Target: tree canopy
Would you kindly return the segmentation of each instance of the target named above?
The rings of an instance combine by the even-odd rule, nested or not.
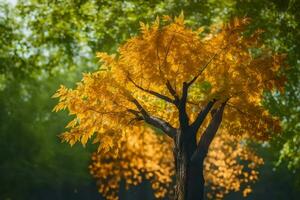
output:
[[[283,90],[284,78],[278,73],[283,61],[283,55],[273,53],[262,45],[259,41],[260,30],[250,35],[243,34],[245,26],[249,23],[248,19],[235,19],[221,26],[216,25],[211,27],[209,34],[204,34],[201,28],[195,31],[185,26],[183,14],[173,19],[165,15],[162,22],[158,19],[150,26],[141,22],[141,34],[128,40],[118,50],[118,55],[109,55],[105,53],[98,53],[97,56],[102,60],[103,64],[99,71],[93,73],[85,74],[82,82],[78,83],[76,89],[68,89],[62,86],[53,97],[59,97],[60,101],[54,110],[58,111],[67,108],[71,115],[77,115],[66,127],[71,129],[60,136],[72,145],[78,141],[85,145],[90,137],[94,136],[93,143],[100,143],[98,150],[104,153],[111,152],[118,154],[122,146],[122,141],[129,140],[131,135],[143,129],[138,127],[149,126],[164,133],[174,139],[178,126],[182,128],[185,124],[195,128],[199,144],[203,143],[207,150],[212,139],[208,140],[207,135],[216,119],[214,113],[222,113],[226,103],[227,107],[224,112],[223,123],[221,131],[237,138],[252,138],[260,140],[268,140],[272,134],[280,131],[279,120],[271,116],[261,105],[264,90]],[[212,107],[212,120],[204,118]],[[191,159],[198,156],[197,149]],[[109,191],[99,188],[105,195]],[[166,192],[157,193],[158,197],[165,194]],[[236,153],[234,159],[241,155]],[[224,197],[221,193],[217,198]],[[229,137],[223,137],[226,141]],[[92,174],[98,174],[94,170]]]
[[[129,40],[119,48],[119,56],[115,58],[104,53],[97,54],[105,64],[100,70],[93,73],[85,74],[83,79],[74,90],[61,87],[53,97],[59,97],[60,101],[54,110],[58,111],[66,108],[77,117],[69,123],[70,132],[63,133],[62,138],[72,144],[80,140],[84,145],[95,132],[96,136],[95,142],[100,142],[106,135],[117,138],[112,139],[111,145],[131,129],[129,124],[139,126],[144,124],[141,120],[164,131],[169,128],[178,127],[179,121],[177,117],[176,100],[184,95],[183,86],[195,86],[189,88],[187,100],[187,111],[190,115],[191,121],[197,122],[196,118],[199,108],[204,107],[208,102],[217,100],[221,102],[226,100],[230,103],[224,117],[226,126],[229,133],[237,135],[249,134],[248,136],[260,139],[268,139],[268,131],[279,131],[279,121],[271,117],[260,104],[264,89],[283,88],[283,79],[276,74],[281,64],[282,56],[272,54],[266,50],[256,57],[250,54],[249,49],[258,46],[257,33],[248,38],[240,34],[247,20],[235,20],[230,24],[224,26],[222,30],[199,39],[198,33],[185,27],[183,18],[181,15],[168,25],[160,28],[157,20],[150,29],[142,23],[142,34]],[[149,113],[167,121],[166,126],[160,127],[164,124],[155,125],[156,121],[151,121]],[[108,150],[105,143],[99,147]],[[214,104],[217,108],[220,104]],[[172,137],[171,133],[166,133]]]

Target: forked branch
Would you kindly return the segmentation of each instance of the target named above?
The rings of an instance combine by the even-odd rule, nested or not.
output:
[[[169,80],[167,80],[166,85],[168,90],[173,97],[174,97],[175,101],[174,101],[176,105],[179,103],[179,97],[175,90],[172,86]]]
[[[167,135],[172,138],[174,137],[176,133],[176,129],[169,124],[169,123],[164,120],[154,116],[149,115],[149,114],[143,107],[136,99],[132,99],[132,102],[135,104],[139,111],[131,110],[127,110],[136,116],[136,117],[140,119],[142,117],[143,120],[150,125],[151,125],[161,130]]]
[[[192,163],[193,162],[197,162],[206,157],[209,147],[221,123],[224,110],[226,103],[225,101],[217,111],[213,110],[212,113],[213,117],[212,119],[205,131],[201,137],[196,149],[191,158]]]
[[[195,134],[205,119],[207,115],[215,103],[216,101],[216,99],[212,99],[214,100],[209,101],[205,107],[199,112],[195,120],[191,125],[192,128],[195,132]]]

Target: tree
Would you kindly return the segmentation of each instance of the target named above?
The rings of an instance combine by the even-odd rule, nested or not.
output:
[[[208,25],[221,19],[227,19],[231,16],[248,16],[255,22],[250,25],[251,29],[261,28],[265,31],[262,38],[273,50],[281,52],[289,52],[288,59],[291,70],[288,70],[288,84],[285,95],[269,95],[265,104],[272,113],[280,117],[284,123],[282,136],[275,138],[274,143],[278,148],[280,160],[290,160],[289,166],[294,169],[299,168],[299,157],[296,150],[299,142],[296,120],[286,120],[292,113],[293,119],[297,119],[297,108],[298,102],[288,99],[292,96],[298,97],[299,65],[297,61],[299,56],[299,16],[298,12],[299,0],[288,1],[268,0],[253,0],[248,2],[239,0],[224,0],[220,1],[202,0],[201,4],[197,1],[183,1],[177,0],[142,2],[134,0],[118,1],[74,1],[64,2],[43,0],[39,2],[33,1],[18,1],[17,7],[15,11],[23,21],[6,21],[3,27],[7,26],[15,32],[8,32],[4,30],[2,39],[6,43],[11,40],[6,36],[13,35],[17,39],[13,44],[19,48],[12,48],[1,54],[9,55],[7,60],[2,60],[3,70],[8,69],[18,76],[29,76],[33,68],[35,71],[47,69],[52,72],[62,72],[67,69],[69,74],[72,70],[78,72],[79,66],[85,66],[85,71],[95,69],[97,62],[92,53],[96,51],[104,51],[111,52],[116,49],[115,44],[122,42],[130,36],[136,33],[138,28],[137,20],[151,21],[155,15],[174,14],[184,10],[188,24],[194,27],[201,25]],[[18,30],[27,29],[31,34],[25,34]],[[6,65],[6,61],[17,63],[13,68],[11,64]],[[1,75],[0,80],[8,78]],[[279,114],[278,110],[287,111]],[[7,49],[7,45],[3,44],[3,48]]]
[[[137,20],[150,21],[158,14],[174,14],[184,10],[186,17],[187,24],[192,27],[207,25],[232,16],[248,16],[254,21],[250,25],[252,29],[261,28],[265,31],[263,35],[264,42],[277,51],[289,52],[288,57],[290,69],[288,79],[289,86],[285,88],[285,93],[279,97],[277,92],[272,95],[270,101],[263,102],[272,114],[279,115],[282,120],[284,133],[272,138],[278,148],[274,150],[273,145],[263,145],[263,149],[255,150],[260,154],[264,154],[264,159],[267,164],[260,173],[265,177],[255,186],[254,195],[260,192],[261,196],[249,196],[253,199],[273,199],[272,195],[298,194],[299,182],[297,177],[299,169],[299,155],[298,151],[299,137],[297,111],[298,104],[299,88],[299,58],[299,27],[298,0],[289,1],[263,0],[242,1],[228,0],[217,1],[213,0],[191,1],[172,0],[143,2],[134,0],[114,1],[107,0],[95,1],[54,1],[44,0],[38,2],[34,0],[23,1],[19,0],[16,7],[7,8],[4,1],[0,1],[1,47],[1,73],[0,77],[1,103],[1,166],[2,188],[0,193],[7,195],[0,198],[20,198],[31,199],[41,193],[37,188],[43,187],[43,195],[53,199],[58,199],[57,193],[64,193],[63,200],[74,191],[60,186],[57,182],[63,183],[68,187],[72,187],[71,179],[79,177],[80,171],[85,170],[84,163],[87,149],[81,150],[57,148],[60,144],[56,141],[55,134],[61,131],[62,126],[68,118],[63,114],[56,116],[48,112],[53,102],[48,99],[60,82],[69,86],[79,79],[81,71],[89,71],[97,67],[97,61],[94,57],[94,52],[101,51],[113,52],[117,43],[122,42],[131,35],[136,34],[138,27]],[[289,172],[284,169],[284,165],[277,171],[269,171],[279,152],[282,161],[290,160],[289,166],[294,170]],[[44,153],[39,156],[33,151],[28,150],[42,148]],[[294,173],[291,180],[281,178],[288,177],[288,173]],[[71,174],[67,176],[57,176],[57,172],[63,175],[65,171]],[[43,159],[43,166],[37,162],[37,157]],[[24,168],[23,161],[30,162],[31,164]],[[81,164],[75,170],[69,170],[76,164]],[[55,78],[46,78],[50,73],[54,74]],[[78,179],[77,184],[81,184],[83,179]],[[53,156],[53,151],[61,156]],[[50,165],[52,170],[44,170]],[[291,184],[298,181],[298,186]],[[60,123],[52,124],[52,120]],[[26,153],[31,154],[29,159]],[[269,159],[272,154],[273,161]],[[25,193],[31,194],[29,198]],[[42,122],[41,117],[46,120]],[[73,161],[66,160],[66,157]],[[270,151],[268,155],[264,153]]]
[[[260,104],[264,90],[281,89],[284,81],[277,73],[283,60],[283,56],[274,54],[258,42],[259,30],[248,36],[241,34],[248,23],[247,19],[236,19],[222,27],[212,27],[210,34],[203,36],[201,30],[193,31],[184,25],[183,14],[173,20],[165,16],[165,24],[161,25],[159,19],[151,26],[141,23],[141,35],[132,38],[119,48],[117,56],[112,56],[105,53],[97,53],[98,57],[104,62],[104,66],[97,72],[85,74],[83,79],[74,90],[61,87],[53,97],[59,97],[60,101],[54,109],[56,111],[67,108],[71,114],[77,116],[66,126],[71,129],[61,135],[62,139],[72,144],[80,140],[84,145],[94,134],[94,143],[100,143],[99,151],[117,150],[122,138],[131,132],[131,126],[150,126],[163,132],[173,140],[176,180],[175,199],[203,199],[204,180],[203,175],[203,162],[207,155],[211,143],[214,138],[219,127],[223,121],[222,129],[235,137],[244,136],[261,140],[268,140],[272,133],[280,131],[279,121],[268,114]]]
[[[122,1],[71,1],[65,2],[44,0],[38,2],[34,0],[20,0],[13,6],[5,1],[0,1],[0,27],[1,31],[0,46],[0,77],[1,115],[0,119],[1,139],[0,145],[2,150],[1,156],[1,181],[0,198],[38,199],[42,198],[57,199],[76,198],[73,191],[76,187],[81,188],[75,195],[79,196],[88,184],[94,186],[86,170],[89,155],[88,150],[56,148],[59,143],[55,135],[61,131],[62,126],[68,118],[63,115],[50,114],[54,101],[50,102],[48,98],[53,93],[59,82],[70,85],[79,79],[83,70],[91,70],[97,68],[97,60],[94,56],[94,51],[103,51],[112,52],[117,44],[123,41],[138,30],[137,20],[149,20],[159,13],[175,13],[183,9],[192,14],[199,11],[199,6],[191,5],[177,0],[164,2],[159,1],[143,2],[134,0]],[[51,125],[50,121],[60,121]],[[202,11],[200,15],[208,15]],[[203,10],[210,11],[204,6]],[[210,22],[210,18],[204,21]]]

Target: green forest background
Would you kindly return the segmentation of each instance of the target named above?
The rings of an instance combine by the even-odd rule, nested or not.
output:
[[[282,134],[263,144],[253,144],[258,154],[264,158],[266,164],[260,168],[260,177],[258,182],[254,184],[252,194],[244,199],[267,200],[293,200],[300,199],[300,102],[300,72],[300,4],[299,0],[156,0],[141,1],[137,0],[30,0],[8,1],[0,0],[0,200],[65,200],[102,199],[96,188],[96,181],[91,178],[88,172],[88,166],[93,146],[83,148],[79,145],[72,147],[59,141],[57,135],[63,131],[68,118],[66,113],[52,113],[51,111],[57,100],[50,99],[61,83],[71,87],[81,79],[82,72],[93,71],[99,67],[95,54],[98,51],[116,52],[116,46],[138,32],[139,21],[150,22],[157,16],[168,15],[174,16],[183,11],[189,25],[193,27],[206,26],[229,19],[234,16],[247,16],[253,20],[249,29],[264,29],[263,40],[273,51],[287,53],[288,68],[284,72],[287,78],[286,90],[284,94],[266,92],[263,104],[272,113],[281,119],[283,128]],[[120,190],[121,200],[149,200],[154,199],[150,186],[147,182],[128,191]],[[242,194],[238,192],[227,195],[226,200],[235,200],[242,199]]]

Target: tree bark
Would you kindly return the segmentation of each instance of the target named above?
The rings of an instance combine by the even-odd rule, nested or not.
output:
[[[174,156],[176,172],[175,200],[203,200],[204,190],[204,182],[205,184],[203,173],[203,163],[205,156],[205,154],[202,159],[197,159],[197,162],[192,162],[191,159],[192,153],[194,148],[191,148],[191,143],[185,141],[183,137],[193,133],[178,130],[176,136],[175,141]]]
[[[184,144],[183,146],[183,138],[184,134],[181,130],[177,130],[176,136],[175,139],[174,159],[175,161],[176,179],[175,196],[175,200],[185,200],[187,187],[186,181],[187,179],[187,164],[188,160],[187,153],[185,146]]]
[[[193,126],[185,126],[177,129],[176,134],[174,139],[175,147],[174,152],[174,156],[176,172],[176,181],[175,196],[175,200],[204,200],[204,190],[205,182],[203,172],[204,168],[203,166],[204,160],[207,155],[208,150],[210,145],[213,140],[220,125],[222,120],[222,116],[226,103],[225,101],[218,109],[212,111],[212,119],[206,129],[202,135],[197,145],[196,138],[196,133],[198,129]]]

